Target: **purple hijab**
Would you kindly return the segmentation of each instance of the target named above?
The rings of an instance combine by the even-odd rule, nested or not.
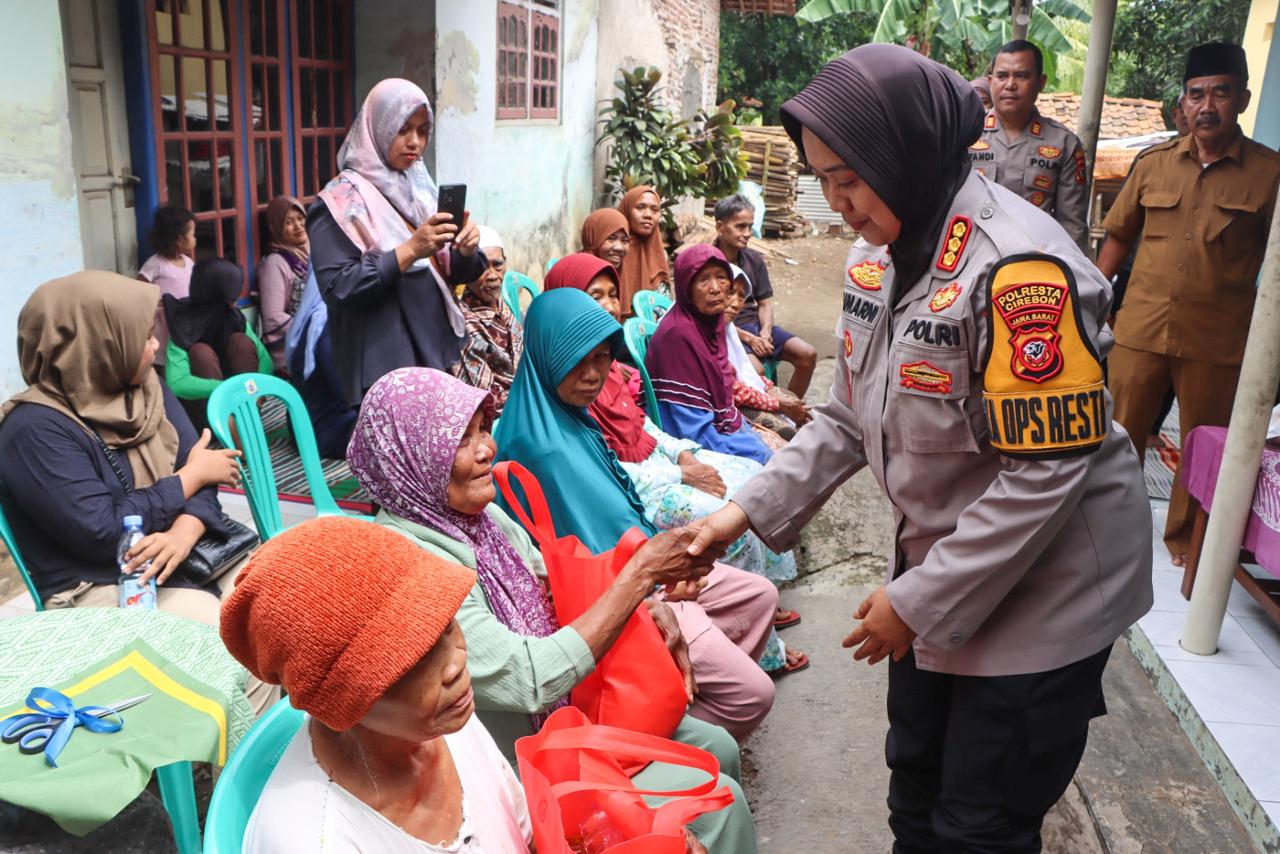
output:
[[[721,251],[710,244],[699,244],[678,255],[675,265],[675,305],[662,318],[649,344],[645,361],[657,398],[669,404],[703,409],[712,412],[714,428],[721,434],[735,433],[742,428],[742,418],[733,401],[733,384],[738,376],[730,360],[723,314],[711,316],[699,313],[694,306],[692,295],[692,281],[708,265],[719,264],[731,278],[730,264]]]
[[[443,372],[426,368],[402,368],[386,374],[369,389],[362,403],[347,454],[348,464],[366,491],[388,512],[436,531],[473,549],[479,582],[497,619],[515,634],[546,638],[559,628],[549,601],[526,565],[488,512],[468,516],[448,506],[447,493],[454,459],[471,419],[483,405],[491,418],[493,402],[489,392],[472,387]]]

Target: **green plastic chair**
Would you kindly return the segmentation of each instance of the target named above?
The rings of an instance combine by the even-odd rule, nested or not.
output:
[[[247,823],[267,782],[283,753],[303,722],[305,714],[291,706],[286,698],[279,701],[258,720],[233,752],[214,789],[206,819],[204,854],[240,854]]]
[[[502,289],[502,296],[518,322],[523,323],[523,311],[520,304],[520,291],[527,291],[533,299],[542,293],[540,288],[529,276],[510,270],[505,274]]]
[[[264,374],[250,373],[235,376],[223,381],[209,397],[207,412],[211,430],[224,447],[240,447],[243,453],[244,486],[259,535],[264,542],[279,533],[283,527],[276,482],[269,452],[268,442],[258,406],[260,398],[276,397],[285,404],[312,499],[318,515],[351,515],[365,520],[371,517],[345,513],[334,499],[324,478],[310,417],[298,392],[285,380]],[[239,443],[234,442],[230,422],[234,416]]]
[[[656,330],[658,324],[646,321],[638,317],[633,317],[626,320],[623,325],[625,342],[641,378],[646,398],[646,410],[657,427],[662,430],[662,424],[659,412],[658,403],[645,363],[649,339]]]
[[[182,854],[198,854],[201,847],[200,834],[191,763],[184,761],[156,768],[155,772],[163,802],[171,821],[178,851]],[[3,511],[0,506],[0,538],[4,543],[32,597],[36,611],[44,611],[44,606],[19,550],[12,530]]]
[[[657,291],[642,290],[633,295],[632,308],[634,315],[647,322],[656,324],[661,318],[673,305],[672,299]]]
[[[0,508],[0,539],[2,539],[22,578],[34,603],[34,607],[36,611],[44,610],[43,602],[19,552],[15,537],[4,513],[2,505]]]

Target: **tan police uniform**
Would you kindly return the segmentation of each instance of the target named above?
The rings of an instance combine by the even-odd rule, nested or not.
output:
[[[1088,190],[1084,151],[1078,137],[1064,125],[1033,110],[1030,123],[1020,136],[1012,139],[1007,133],[993,109],[985,116],[982,135],[968,149],[974,170],[1012,191],[1055,218],[1083,250],[1087,250],[1088,232]]]
[[[956,195],[930,269],[918,281],[898,285],[887,251],[858,241],[849,256],[838,332],[842,348],[830,402],[816,409],[814,420],[734,497],[770,548],[780,551],[795,547],[801,529],[841,483],[868,465],[893,505],[897,528],[887,591],[894,609],[917,634],[913,649],[919,669],[974,676],[1033,674],[1071,664],[1105,649],[1152,605],[1149,505],[1133,446],[1111,423],[1111,405],[1099,364],[1110,348],[1108,283],[1057,223],[974,171]]]
[[[1124,301],[1116,319],[1116,345],[1108,361],[1109,385],[1116,402],[1116,419],[1141,448],[1170,383],[1178,397],[1181,435],[1200,425],[1226,425],[1231,411],[1280,176],[1280,154],[1240,135],[1220,160],[1202,168],[1193,135],[1155,146],[1141,154],[1104,223],[1108,234],[1129,244],[1141,237]],[[1185,553],[1189,546],[1193,509],[1179,479],[1175,479],[1165,539],[1173,553]]]

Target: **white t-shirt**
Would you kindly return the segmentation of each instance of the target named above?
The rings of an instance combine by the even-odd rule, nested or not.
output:
[[[248,822],[242,849],[245,854],[296,854],[300,852],[363,852],[391,854],[528,854],[532,833],[524,793],[511,768],[475,714],[460,731],[443,737],[460,776],[463,795],[463,820],[458,836],[448,845],[432,845],[415,838],[331,780],[314,757],[308,716],[278,762]]]

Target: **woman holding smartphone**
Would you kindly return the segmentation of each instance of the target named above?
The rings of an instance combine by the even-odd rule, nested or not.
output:
[[[309,210],[307,224],[316,279],[328,308],[335,363],[347,402],[356,407],[367,389],[379,378],[395,368],[418,366],[448,371],[459,360],[466,324],[452,289],[482,276],[488,262],[478,249],[479,231],[470,220],[439,210],[439,192],[423,160],[434,117],[423,89],[408,80],[391,78],[378,83],[367,96],[338,155],[339,174],[327,184]]]

